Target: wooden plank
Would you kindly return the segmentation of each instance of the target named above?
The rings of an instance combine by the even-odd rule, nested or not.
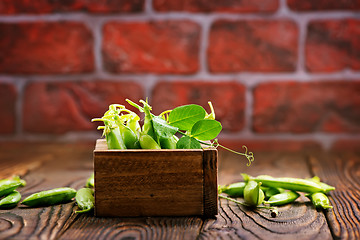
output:
[[[334,238],[341,239],[360,239],[360,188],[360,155],[352,154],[346,154],[330,153],[326,154],[322,153],[317,153],[309,157],[309,162],[315,175],[319,176],[321,180],[336,187],[336,190],[329,193],[329,197],[333,210],[324,211]]]
[[[187,150],[181,151],[167,150],[136,150],[114,151],[95,151],[94,152],[95,186],[95,216],[180,216],[203,215],[203,150]]]
[[[73,187],[77,189],[81,187],[85,184],[86,179],[90,174],[92,170],[92,157],[90,146],[61,144],[51,145],[26,144],[20,150],[13,151],[11,155],[6,156],[15,159],[23,158],[26,166],[28,157],[37,160],[37,156],[41,159],[45,154],[51,154],[51,160],[44,161],[36,168],[30,169],[24,177],[27,182],[26,187],[17,189],[22,195],[22,199],[35,192],[65,186]],[[0,210],[0,239],[55,239],[74,217],[73,210],[74,202],[47,207],[31,208],[20,205],[14,209]],[[23,169],[19,161],[20,169]]]
[[[203,187],[204,189],[203,194],[204,192],[204,217],[213,217],[218,214],[218,188],[218,183],[217,178],[218,170],[217,165],[218,153],[216,149],[204,149],[203,154],[203,169],[204,173],[203,175],[204,183]]]
[[[200,228],[202,224],[201,218],[195,217],[178,217],[174,218],[162,217],[154,217],[144,218],[140,217],[134,218],[112,218],[94,217],[84,214],[85,215],[80,215],[60,238],[61,239],[74,239],[78,240],[99,239],[162,239],[180,240],[187,239],[196,239]]]
[[[216,219],[207,219],[204,223],[198,237],[200,239],[303,239],[332,239],[324,214],[315,210],[308,200],[304,196],[295,203],[279,207],[279,216],[275,218],[271,218],[269,210],[260,209],[252,210],[221,198],[219,209],[219,213]],[[226,184],[241,180],[240,172],[244,172],[254,176],[262,174],[272,175],[278,177],[282,176],[295,177],[310,177],[310,173],[307,164],[306,158],[300,155],[266,154],[256,154],[255,161],[251,167],[246,167],[246,160],[234,158],[232,155],[222,153],[219,158],[219,178],[222,184]]]

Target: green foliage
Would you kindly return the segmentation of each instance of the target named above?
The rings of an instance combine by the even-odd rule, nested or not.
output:
[[[201,149],[201,144],[195,139],[191,137],[187,136],[184,136],[177,142],[176,147],[178,149]]]
[[[205,118],[206,114],[206,112],[203,107],[202,107],[198,105],[192,104],[190,105],[186,105],[178,107],[172,110],[169,116],[168,120],[170,125],[177,127],[181,130],[187,131],[191,130],[191,129],[196,122]]]
[[[205,119],[199,121],[194,124],[191,130],[191,136],[200,140],[206,141],[211,140],[217,137],[217,135],[221,132],[222,128],[221,123],[215,120]]]

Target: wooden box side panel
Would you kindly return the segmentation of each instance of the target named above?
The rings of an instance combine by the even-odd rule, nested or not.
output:
[[[95,187],[95,214],[98,216],[179,216],[200,215],[204,215],[203,192],[203,154],[202,150],[177,151],[150,150],[132,151],[102,151],[98,149],[94,151]]]
[[[213,217],[218,214],[218,183],[217,179],[218,171],[217,163],[218,155],[218,151],[215,149],[204,149],[203,153],[203,157],[204,187],[204,217]]]

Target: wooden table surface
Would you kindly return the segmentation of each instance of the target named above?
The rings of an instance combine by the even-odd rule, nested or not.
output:
[[[335,186],[336,190],[330,193],[330,199],[333,209],[324,211],[315,209],[306,197],[302,196],[297,202],[279,208],[279,215],[275,218],[271,217],[269,211],[265,209],[251,210],[223,199],[219,200],[219,212],[215,219],[204,219],[197,217],[98,218],[88,214],[74,214],[75,202],[48,207],[34,208],[18,207],[8,210],[0,210],[0,239],[278,239],[360,239],[360,153],[287,153],[271,152],[255,153],[255,161],[251,167],[246,167],[246,159],[240,158],[232,154],[219,152],[219,184],[225,184],[241,180],[240,173],[244,172],[253,175],[266,174],[276,176],[308,178],[316,175],[320,177],[322,181]],[[8,177],[14,174],[20,174],[27,182],[27,186],[19,190],[24,197],[38,191],[67,186],[78,189],[82,187],[93,170],[92,152],[94,147],[94,143],[74,143],[70,144],[52,143],[40,144],[0,143],[0,178]]]

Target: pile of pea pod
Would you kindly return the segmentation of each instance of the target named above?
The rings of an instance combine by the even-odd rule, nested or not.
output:
[[[260,207],[274,209],[272,206],[279,206],[294,202],[300,196],[300,192],[305,193],[305,196],[309,198],[313,204],[315,208],[326,209],[332,208],[328,197],[326,194],[336,188],[323,182],[316,176],[309,179],[293,178],[287,177],[277,178],[266,175],[260,175],[256,177],[252,177],[246,174],[242,174],[244,181],[233,183],[229,185],[219,186],[218,190],[220,194],[225,192],[229,197],[219,195],[220,197],[251,207]],[[244,197],[244,203],[231,198],[237,198],[240,197]],[[272,215],[276,215],[276,213],[272,211]]]
[[[35,207],[48,206],[65,203],[71,202],[74,197],[78,206],[79,210],[75,211],[78,213],[82,213],[91,211],[94,207],[94,198],[93,194],[94,180],[93,174],[86,182],[86,187],[82,188],[77,191],[75,189],[68,187],[62,187],[44,191],[37,192],[32,194],[24,199],[21,204],[31,207]],[[20,187],[26,186],[26,181],[17,176],[15,176],[9,179],[4,179],[0,180],[0,198],[2,198],[0,201],[0,209],[7,209],[14,208],[20,203],[21,199],[21,193],[16,190]]]
[[[109,110],[105,112],[104,117],[92,119],[92,121],[102,121],[105,126],[99,126],[97,130],[103,130],[103,135],[105,138],[107,143],[108,149],[175,149],[178,138],[173,134],[166,137],[159,136],[154,130],[153,123],[153,118],[159,117],[151,113],[152,107],[145,101],[141,100],[143,107],[136,104],[129,100],[126,100],[132,105],[140,110],[140,111],[145,113],[144,123],[143,123],[142,129],[139,122],[140,118],[136,113],[131,111],[124,106],[119,104],[113,104],[109,106]]]

